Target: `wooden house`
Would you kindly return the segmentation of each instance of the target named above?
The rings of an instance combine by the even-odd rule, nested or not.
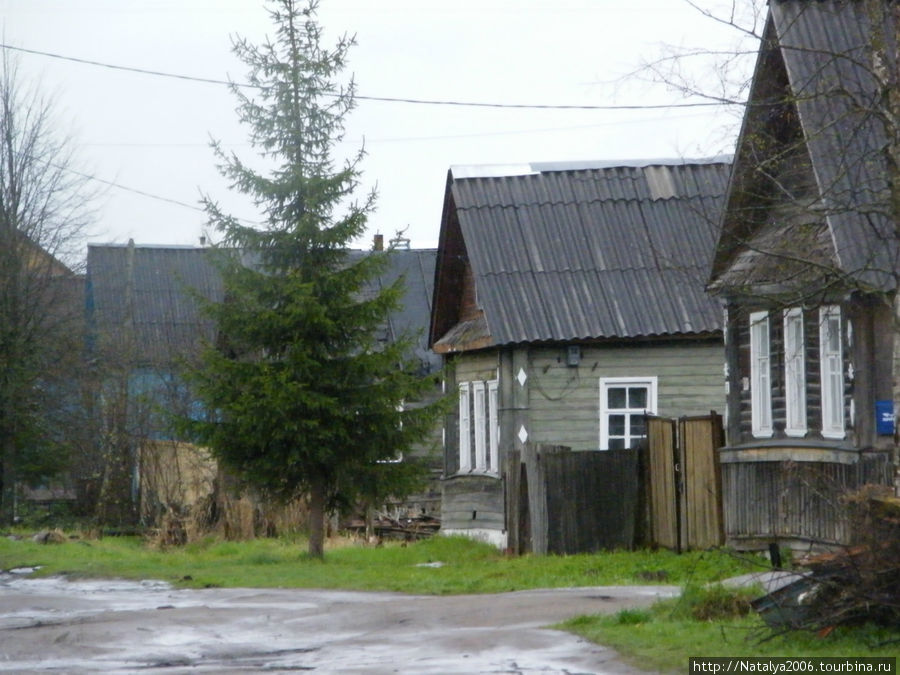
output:
[[[109,427],[121,430],[115,435],[133,461],[130,467],[133,500],[140,501],[143,520],[156,523],[161,512],[183,509],[212,491],[217,467],[202,453],[180,440],[169,415],[189,415],[200,411],[179,376],[180,369],[198,358],[204,343],[215,343],[215,324],[202,313],[198,297],[217,302],[223,298],[222,280],[207,248],[187,246],[142,246],[131,244],[89,245],[87,267],[87,300],[91,355],[101,365],[104,379],[102,398]],[[437,372],[441,361],[427,346],[426,330],[429,318],[434,274],[435,249],[398,249],[390,253],[390,262],[368,292],[404,277],[406,290],[402,306],[390,314],[379,338],[388,342],[409,331],[419,336],[414,348],[424,374]],[[432,488],[403,503],[409,509],[437,516],[439,509],[439,490]],[[421,453],[440,444],[437,436],[422,444]],[[350,251],[350,260],[367,252]]]
[[[726,301],[727,445],[721,452],[726,534],[731,544],[752,548],[775,540],[797,547],[845,542],[849,534],[838,499],[841,491],[866,483],[891,483],[890,455],[894,447],[893,397],[897,373],[895,297],[898,263],[895,213],[891,214],[886,156],[887,136],[876,79],[872,45],[878,32],[894,38],[889,25],[874,31],[863,2],[772,0],[731,176],[709,288]]]
[[[632,447],[643,438],[645,412],[673,416],[706,414],[725,405],[722,371],[721,308],[704,292],[705,266],[709,264],[729,168],[728,162],[601,164],[534,164],[517,167],[458,167],[448,173],[439,243],[430,336],[432,348],[446,359],[445,390],[459,402],[445,420],[442,531],[479,537],[505,547],[504,487],[500,470],[505,455],[530,443],[548,443],[585,451]]]

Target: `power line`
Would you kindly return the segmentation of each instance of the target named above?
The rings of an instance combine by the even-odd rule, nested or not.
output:
[[[528,104],[481,102],[446,100],[434,100],[404,97],[390,97],[359,95],[354,95],[354,99],[367,101],[424,105],[509,109],[555,110],[644,110],[713,107],[728,105],[744,105],[736,101],[722,100],[665,104],[632,104],[610,105],[564,104]],[[258,88],[254,85],[212,78],[193,76],[108,63],[4,44],[0,43],[0,48],[88,65],[123,71],[200,83],[233,86],[244,88]]]
[[[57,164],[53,162],[47,161],[47,164],[56,168],[73,174],[81,177],[85,179],[103,184],[148,198],[172,204],[200,212],[205,213],[206,209],[200,206],[181,201],[173,198],[167,197],[124,185],[120,183],[101,178],[95,175],[82,172],[67,166]],[[239,217],[235,219],[251,224],[257,225],[261,222]]]
[[[123,185],[119,183],[101,178],[94,175],[84,173],[68,167],[53,165],[59,168],[89,180],[104,184],[122,190],[160,201],[169,203],[191,209],[196,211],[205,212],[205,209],[199,206],[171,198],[159,195],[135,188]]]

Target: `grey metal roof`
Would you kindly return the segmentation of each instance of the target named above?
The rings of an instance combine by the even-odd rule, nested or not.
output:
[[[208,249],[189,247],[130,246],[126,245],[90,245],[88,249],[87,272],[87,299],[90,321],[103,347],[128,349],[132,353],[123,356],[137,365],[167,365],[194,354],[204,340],[214,340],[214,324],[202,315],[192,292],[212,300],[221,300],[223,291],[220,276],[211,262]]]
[[[763,57],[773,42],[783,62],[807,147],[821,206],[819,210],[827,224],[838,269],[864,283],[885,289],[893,286],[893,274],[898,268],[898,246],[892,231],[889,203],[888,174],[884,153],[888,138],[882,116],[877,113],[879,89],[872,70],[871,28],[864,3],[845,0],[772,0],[762,53]],[[768,82],[772,77],[772,61],[761,58],[754,79]],[[736,254],[726,250],[717,257],[714,278],[723,271],[725,262],[720,256]],[[740,143],[736,165],[758,161],[750,156],[742,156]],[[753,98],[751,93],[750,108],[771,103]],[[886,35],[893,40],[893,27],[887,26]],[[745,125],[744,136],[755,131]]]
[[[211,341],[215,336],[215,325],[202,314],[193,293],[217,302],[224,296],[221,279],[210,258],[211,250],[193,247],[159,246],[90,245],[88,250],[87,301],[92,323],[100,338],[115,339],[120,346],[125,339],[134,341],[132,362],[141,365],[165,366],[193,354],[204,340]],[[390,316],[387,328],[388,339],[395,339],[401,332],[410,331],[419,336],[415,353],[431,370],[439,367],[439,358],[428,349],[425,334],[430,314],[436,252],[432,249],[394,250],[386,271],[374,283],[379,286],[390,284],[401,275],[405,277],[406,293],[403,306]]]
[[[702,285],[716,238],[716,227],[729,171],[727,162],[693,164],[657,164],[539,172],[502,177],[458,178],[451,169],[449,190],[475,280],[478,300],[495,344],[711,333],[721,329],[721,313],[716,303],[707,296]]]
[[[886,166],[883,151],[888,141],[882,117],[876,113],[879,91],[873,75],[871,48],[872,37],[864,3],[846,1],[806,2],[792,1],[772,3],[771,10],[792,88],[798,99],[798,106],[821,194],[825,200],[838,258],[843,270],[871,283],[883,284],[889,279],[878,271],[890,272],[896,269],[897,249],[887,208],[888,191]],[[888,26],[887,36],[893,36],[892,26]]]
[[[430,373],[441,367],[441,358],[429,348],[427,332],[433,294],[436,249],[394,249],[389,254],[389,263],[384,272],[373,282],[374,290],[389,286],[402,276],[404,280],[405,293],[401,307],[389,315],[386,328],[386,339],[395,340],[403,334],[411,334],[415,340],[415,354]],[[366,252],[354,252],[363,256]]]

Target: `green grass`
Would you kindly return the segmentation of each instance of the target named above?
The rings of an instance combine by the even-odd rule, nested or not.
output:
[[[759,594],[759,589],[732,591],[716,586],[709,589],[687,588],[680,598],[662,601],[645,610],[624,610],[615,615],[579,617],[563,623],[559,627],[614,649],[629,662],[644,669],[666,672],[686,672],[689,657],[760,656],[805,657],[896,656],[900,642],[900,630],[889,630],[872,626],[837,629],[826,637],[808,633],[792,633],[775,637],[756,614],[748,610],[747,600]]]
[[[27,537],[16,541],[0,538],[0,569],[41,565],[40,575],[67,573],[74,576],[164,580],[185,587],[292,587],[398,591],[423,594],[487,593],[537,588],[637,584],[666,584],[707,583],[759,568],[759,562],[722,551],[678,554],[667,551],[614,552],[589,555],[507,557],[490,546],[459,537],[437,537],[404,547],[393,543],[375,549],[347,543],[326,552],[325,562],[310,559],[305,554],[306,542],[299,538],[262,539],[244,542],[227,542],[210,538],[178,548],[161,551],[134,537],[108,537],[98,540],[76,539],[60,544],[36,544]],[[419,564],[441,562],[441,567],[417,567]]]
[[[0,538],[0,570],[26,566],[41,566],[40,575],[67,574],[78,577],[109,577],[164,580],[181,587],[283,587],[397,591],[421,594],[487,593],[541,588],[633,584],[669,584],[687,587],[681,598],[661,602],[648,609],[628,609],[611,616],[578,617],[559,627],[615,649],[635,665],[648,669],[684,672],[689,656],[895,656],[900,633],[870,628],[836,631],[826,638],[803,634],[760,641],[769,634],[758,617],[747,611],[747,599],[759,593],[758,589],[736,594],[716,586],[703,590],[704,585],[760,568],[761,561],[724,550],[678,554],[667,551],[610,552],[588,555],[507,557],[490,546],[459,537],[439,537],[406,546],[391,543],[374,549],[346,541],[327,552],[324,562],[306,556],[306,541],[299,537],[230,542],[209,538],[178,548],[160,550],[135,537],[75,538],[61,544],[36,544],[23,534],[22,540]],[[419,567],[417,564],[441,562],[441,567]],[[877,646],[894,639],[894,644]]]

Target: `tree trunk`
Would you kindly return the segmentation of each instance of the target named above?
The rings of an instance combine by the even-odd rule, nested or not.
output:
[[[325,496],[326,492],[324,481],[317,479],[312,483],[308,500],[309,506],[309,537],[308,552],[311,557],[319,559],[324,558],[325,516]]]
[[[14,443],[8,439],[2,439],[3,448],[0,457],[0,524],[9,525],[15,522],[15,489],[16,485],[15,474],[15,463],[13,455],[15,450]]]

